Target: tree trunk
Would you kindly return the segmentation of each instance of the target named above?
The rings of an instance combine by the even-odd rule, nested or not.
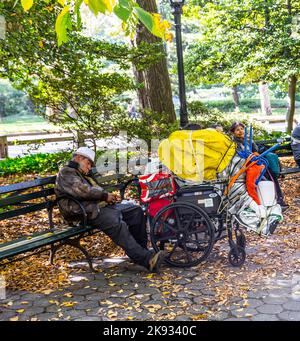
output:
[[[233,86],[235,87],[232,87],[232,93],[235,109],[237,111],[239,111],[239,97],[238,90],[237,86]]]
[[[155,112],[161,113],[167,116],[170,123],[176,122],[176,116],[173,103],[171,85],[164,48],[162,40],[151,34],[143,25],[139,24],[134,44],[138,47],[142,42],[160,44],[160,50],[164,55],[159,61],[145,70],[138,70],[134,66],[134,72],[137,83],[141,83],[144,85],[138,91],[139,104],[140,110],[149,109]],[[137,0],[137,2],[141,7],[149,12],[157,12],[156,0]]]
[[[295,110],[296,95],[297,77],[295,76],[291,76],[288,81],[288,109],[286,117],[287,127],[286,131],[288,132],[286,133],[291,133],[292,129],[293,129],[293,125]]]
[[[4,97],[1,93],[0,96],[0,122],[1,124],[3,117],[4,119],[5,111],[5,95]]]
[[[272,115],[272,111],[269,94],[268,88],[268,84],[266,82],[262,82],[259,84],[259,88],[261,103],[261,109],[263,114],[266,115]]]

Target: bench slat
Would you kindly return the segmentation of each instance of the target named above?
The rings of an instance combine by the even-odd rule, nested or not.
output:
[[[61,230],[57,230],[52,232],[47,231],[47,232],[40,233],[33,235],[31,239],[28,239],[28,237],[17,239],[17,241],[0,244],[0,260],[33,250],[45,246],[50,245],[63,240],[79,235],[79,234],[88,232],[96,228],[92,226],[84,227],[80,226],[78,227],[74,227]]]
[[[293,156],[293,153],[291,152],[282,152],[278,153],[275,153],[279,156],[277,157],[282,157]]]
[[[11,210],[6,212],[0,213],[0,221],[3,220],[15,217],[26,214],[42,210],[43,209],[45,209],[49,207],[49,202],[42,202],[44,203],[35,204],[18,209]]]
[[[48,188],[50,189],[42,190],[40,191],[27,194],[15,196],[4,198],[0,200],[0,208],[3,207],[10,205],[21,203],[27,201],[44,197],[47,197],[55,194],[54,189],[55,188]]]
[[[56,179],[56,175],[51,177],[37,179],[30,181],[19,183],[3,186],[0,187],[0,194],[4,194],[16,191],[24,190],[39,186],[47,185],[50,184],[54,184]]]
[[[282,175],[292,174],[300,172],[300,168],[290,168],[286,169],[281,169],[283,170],[279,173]]]

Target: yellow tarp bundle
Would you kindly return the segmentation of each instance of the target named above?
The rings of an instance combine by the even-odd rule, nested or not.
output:
[[[234,155],[236,151],[236,145],[228,136],[213,129],[205,129],[201,130],[186,130],[176,131],[171,134],[168,139],[163,140],[159,146],[158,152],[160,161],[175,174],[181,178],[191,181],[200,182],[204,180],[212,180],[216,179],[216,174],[223,171],[227,166]]]

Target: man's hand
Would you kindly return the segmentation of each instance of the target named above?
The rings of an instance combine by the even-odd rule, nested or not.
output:
[[[114,203],[116,200],[116,196],[114,194],[110,193],[108,193],[108,196],[106,202],[109,203]]]

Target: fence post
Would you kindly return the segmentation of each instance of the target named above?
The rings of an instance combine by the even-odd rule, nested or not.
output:
[[[8,156],[8,147],[7,136],[0,136],[0,158],[7,158]]]

